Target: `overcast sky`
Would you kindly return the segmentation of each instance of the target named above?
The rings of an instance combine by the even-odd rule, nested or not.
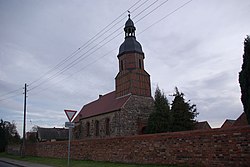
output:
[[[151,76],[152,96],[157,85],[164,90],[170,103],[172,99],[172,94],[176,85],[185,95],[186,99],[197,105],[199,114],[197,120],[202,121],[207,120],[212,127],[220,127],[225,119],[235,119],[243,112],[240,97],[240,90],[238,82],[238,73],[241,69],[243,50],[243,42],[245,37],[250,34],[250,24],[249,20],[250,12],[250,0],[194,0],[176,11],[175,11],[189,0],[144,0],[139,1],[131,0],[106,0],[100,1],[94,0],[90,1],[76,0],[0,0],[0,116],[3,120],[14,121],[17,125],[20,135],[22,135],[23,109],[23,88],[25,83],[29,84],[28,88],[27,109],[27,132],[35,125],[46,127],[62,127],[67,120],[64,109],[73,109],[79,111],[83,105],[97,99],[99,94],[105,94],[115,89],[115,77],[118,72],[118,61],[117,57],[119,46],[124,40],[123,26],[127,19],[127,10],[131,10],[131,17],[135,24],[137,40],[141,43],[145,56],[145,69]],[[59,62],[70,56],[71,58],[57,66]],[[97,34],[95,40],[84,45]],[[12,90],[18,90],[10,94],[4,95]],[[64,68],[69,68],[62,73]]]

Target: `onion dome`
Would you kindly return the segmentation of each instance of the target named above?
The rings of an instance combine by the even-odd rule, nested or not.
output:
[[[136,28],[135,27],[133,22],[130,18],[130,14],[128,15],[129,17],[127,21],[126,21],[124,30],[125,32],[125,40],[121,45],[119,49],[119,52],[118,57],[122,55],[122,54],[129,53],[135,53],[144,54],[142,50],[142,47],[140,43],[136,40],[135,33]]]

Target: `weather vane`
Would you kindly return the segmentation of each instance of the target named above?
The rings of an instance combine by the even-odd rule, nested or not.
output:
[[[131,12],[129,10],[127,11],[128,13],[129,18],[130,18],[130,14]]]

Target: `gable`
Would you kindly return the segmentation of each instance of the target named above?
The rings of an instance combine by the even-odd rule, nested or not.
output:
[[[86,118],[98,115],[115,111],[120,110],[127,101],[129,99],[130,95],[127,95],[122,97],[116,98],[115,95],[115,91],[108,93],[105,95],[98,97],[100,98],[96,100],[83,106],[81,110],[78,114],[76,118],[75,117],[74,122],[79,122],[80,119],[85,118]]]
[[[201,122],[197,122],[195,125],[195,129],[198,130],[202,130],[203,128],[203,130],[207,129],[211,129],[211,127],[207,121],[203,121]]]

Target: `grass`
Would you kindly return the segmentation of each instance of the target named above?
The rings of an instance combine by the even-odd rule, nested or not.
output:
[[[70,167],[176,167],[178,166],[164,165],[150,165],[132,164],[117,163],[105,162],[88,161],[82,160],[71,160],[70,163]],[[22,157],[8,154],[4,153],[0,153],[0,157],[10,158],[12,159],[24,161],[28,161],[29,162],[43,164],[58,167],[67,167],[67,159],[52,158],[34,157],[30,156]]]

